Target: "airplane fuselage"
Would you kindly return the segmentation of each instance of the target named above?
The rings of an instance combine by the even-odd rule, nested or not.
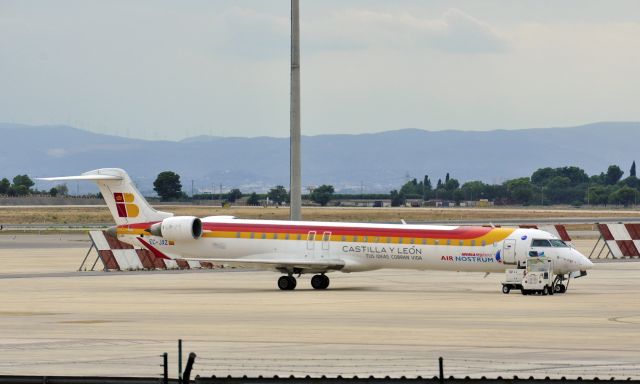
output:
[[[214,217],[202,219],[203,233],[199,239],[176,241],[155,236],[144,236],[144,240],[154,247],[172,257],[207,259],[232,259],[241,260],[245,257],[268,260],[274,258],[304,261],[341,260],[345,264],[339,271],[346,272],[367,271],[386,268],[395,269],[436,270],[479,272],[502,272],[526,258],[532,238],[552,238],[548,233],[533,229],[447,226],[305,222],[223,219]],[[566,273],[571,267],[566,252],[571,252],[571,248],[546,250],[555,256],[554,273]],[[140,229],[150,225],[121,226],[118,232],[122,240],[139,246]],[[303,273],[322,272],[309,269]]]

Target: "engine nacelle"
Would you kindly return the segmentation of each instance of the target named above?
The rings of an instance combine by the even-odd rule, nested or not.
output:
[[[202,234],[202,223],[199,218],[191,216],[179,216],[175,217],[170,217],[165,219],[161,222],[152,225],[150,229],[150,233],[155,236],[159,236],[169,240],[189,240],[198,239]]]

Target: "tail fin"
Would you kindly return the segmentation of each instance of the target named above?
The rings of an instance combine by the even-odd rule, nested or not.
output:
[[[135,186],[129,176],[124,170],[116,168],[103,168],[83,173],[81,176],[76,176],[45,178],[39,180],[54,181],[69,181],[80,180],[93,181],[97,184],[108,207],[117,225],[126,225],[130,224],[161,221],[165,218],[173,216],[172,213],[158,211],[151,207]]]

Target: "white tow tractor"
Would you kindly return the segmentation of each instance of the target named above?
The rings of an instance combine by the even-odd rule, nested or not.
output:
[[[527,259],[525,268],[509,269],[505,271],[505,280],[502,284],[502,292],[506,294],[510,293],[511,289],[519,289],[523,295],[535,294],[550,295],[554,295],[553,285],[554,281],[553,270],[553,261],[549,258],[544,256],[544,253],[539,255],[538,252],[532,251]]]

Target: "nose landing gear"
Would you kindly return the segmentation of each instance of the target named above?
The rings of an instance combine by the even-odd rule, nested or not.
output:
[[[565,281],[564,275],[557,275],[554,280],[553,285],[553,292],[556,293],[561,294],[566,292],[568,288],[569,282],[568,278],[566,287],[563,283],[564,279]]]

